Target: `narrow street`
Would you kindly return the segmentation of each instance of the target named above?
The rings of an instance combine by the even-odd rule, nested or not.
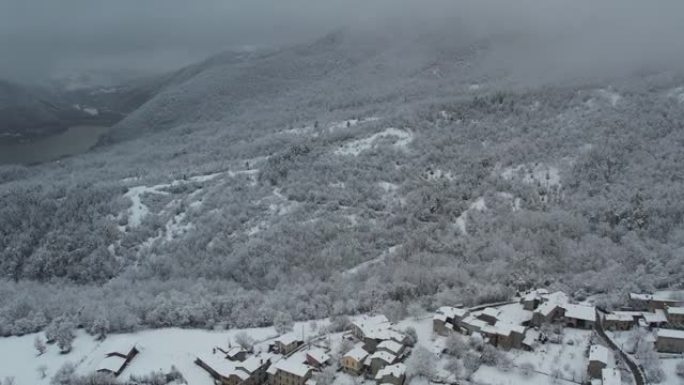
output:
[[[638,365],[634,362],[632,358],[622,351],[608,336],[603,328],[602,321],[598,312],[597,311],[595,326],[595,330],[599,336],[607,345],[610,349],[621,357],[626,363],[632,373],[635,380],[635,385],[645,385],[645,378],[641,370]]]

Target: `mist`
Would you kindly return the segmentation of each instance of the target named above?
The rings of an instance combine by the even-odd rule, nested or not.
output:
[[[600,75],[639,70],[678,70],[684,63],[684,25],[681,21],[684,3],[674,0],[648,2],[633,0],[517,0],[513,1],[495,0],[326,0],[204,0],[197,2],[178,0],[117,1],[87,0],[5,0],[0,6],[0,78],[24,82],[40,82],[51,78],[91,71],[139,74],[152,74],[174,70],[224,50],[288,45],[315,39],[330,31],[343,27],[372,31],[413,30],[436,25],[450,25],[458,28],[445,30],[445,38],[497,39],[488,64],[494,70],[508,70],[523,77]]]

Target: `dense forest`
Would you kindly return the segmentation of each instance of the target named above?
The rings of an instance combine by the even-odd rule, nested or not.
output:
[[[526,87],[504,78],[487,78],[461,61],[448,68],[425,57],[397,68],[388,63],[404,45],[365,59],[366,46],[341,63],[339,49],[351,50],[341,37],[333,35],[315,44],[253,58],[259,67],[216,59],[195,67],[120,124],[121,135],[91,153],[39,166],[0,166],[0,335],[27,334],[68,319],[93,333],[127,331],[145,327],[240,327],[269,325],[276,319],[308,319],[378,310],[399,318],[410,304],[430,308],[445,304],[476,303],[504,299],[516,290],[539,286],[565,290],[580,299],[592,295],[606,308],[623,302],[626,292],[681,286],[684,281],[684,126],[684,78],[677,75],[650,73],[607,81],[554,82]],[[232,104],[239,92],[221,83],[221,66],[231,69],[230,79],[251,79],[246,101]],[[311,63],[311,54],[330,65],[308,75],[314,80],[301,86],[300,65]],[[358,75],[380,64],[391,74],[366,86]],[[291,55],[285,77],[275,81],[264,68]],[[478,59],[481,46],[463,45],[443,55]],[[130,135],[141,127],[154,127],[140,135]],[[257,69],[267,79],[254,79]],[[397,87],[383,86],[397,80]]]

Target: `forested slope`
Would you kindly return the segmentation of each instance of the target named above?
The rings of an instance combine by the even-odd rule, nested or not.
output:
[[[89,329],[105,322],[112,331],[165,326],[266,325],[277,316],[303,319],[381,309],[388,314],[401,315],[407,303],[418,302],[426,307],[506,298],[512,290],[537,286],[563,289],[579,297],[595,293],[605,306],[622,303],[624,292],[680,285],[684,280],[682,244],[684,105],[681,75],[650,72],[625,78],[550,82],[523,87],[507,73],[487,73],[481,65],[492,41],[444,46],[429,34],[387,45],[384,36],[361,45],[356,37],[339,32],[311,44],[234,61],[218,58],[188,71],[188,76],[165,89],[120,124],[117,140],[135,138],[80,156],[38,167],[0,167],[0,333],[17,335],[42,328],[52,319],[67,314]]]

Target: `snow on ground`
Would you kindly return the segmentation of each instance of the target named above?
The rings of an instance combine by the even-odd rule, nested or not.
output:
[[[287,197],[282,194],[280,188],[275,188],[271,197],[265,199],[270,199],[269,210],[272,215],[285,215],[290,213],[294,211],[300,204],[299,202],[295,202],[289,201]]]
[[[599,96],[609,101],[612,106],[615,107],[621,99],[622,97],[621,95],[610,89],[600,89],[596,91]]]
[[[428,181],[433,181],[443,179],[445,179],[449,181],[453,181],[456,179],[455,178],[451,172],[452,171],[445,171],[438,169],[434,170],[427,171],[425,177]]]
[[[588,359],[585,355],[588,350],[590,344],[591,330],[585,330],[565,328],[563,332],[563,339],[561,344],[548,343],[538,345],[534,352],[530,352],[519,350],[512,350],[506,353],[512,358],[515,365],[519,366],[524,363],[530,362],[535,366],[535,370],[543,374],[550,374],[557,369],[561,371],[563,379],[580,382],[583,379],[587,369]],[[546,376],[547,383],[551,382],[549,377]]]
[[[159,185],[149,187],[145,186],[138,186],[130,188],[123,196],[131,200],[132,204],[128,212],[128,224],[132,227],[136,227],[140,225],[145,216],[149,215],[149,208],[142,203],[141,195],[146,194],[153,194],[168,195],[168,193],[160,190],[171,186],[167,184],[161,184]]]
[[[684,87],[677,87],[670,91],[667,95],[668,97],[676,99],[679,103],[684,103]]]
[[[524,164],[513,167],[505,168],[501,173],[502,177],[507,180],[511,180],[518,177],[523,183],[530,184],[538,184],[547,187],[561,186],[560,170],[556,167],[542,163],[537,163],[535,164]]]
[[[461,215],[457,218],[455,223],[456,227],[460,230],[463,235],[467,234],[467,220],[469,212],[473,210],[479,211],[483,211],[487,209],[486,203],[484,198],[480,197],[474,202],[470,205],[468,209],[461,213]]]
[[[374,148],[377,140],[385,138],[396,138],[392,146],[399,149],[405,149],[413,139],[413,133],[395,128],[388,128],[383,131],[375,134],[369,137],[348,142],[343,145],[335,151],[335,154],[345,156],[357,156],[364,151]]]
[[[370,260],[364,262],[358,265],[343,272],[342,273],[343,276],[347,276],[357,274],[358,272],[368,268],[374,265],[381,263],[390,255],[394,254],[401,245],[397,245],[390,247],[382,253],[377,257]]]
[[[676,369],[677,364],[684,361],[684,356],[681,356],[677,358],[672,357],[666,358],[661,357],[660,361],[661,363],[661,367],[665,373],[665,377],[663,381],[658,384],[663,385],[680,385],[684,384],[684,377],[677,376]]]
[[[244,331],[257,341],[256,350],[263,351],[267,350],[268,341],[278,336],[273,327],[252,329],[217,331],[173,328],[150,330],[126,334],[112,334],[103,341],[97,341],[82,331],[77,331],[72,352],[65,355],[59,354],[57,346],[49,345],[45,355],[37,356],[33,343],[36,334],[19,337],[0,338],[0,378],[15,377],[15,385],[47,385],[54,374],[64,363],[70,362],[76,365],[78,373],[86,374],[96,370],[107,353],[136,345],[140,351],[119,378],[127,379],[131,375],[145,375],[155,371],[168,372],[173,365],[181,372],[190,385],[213,385],[213,380],[204,370],[193,363],[197,355],[211,355],[213,347],[226,348],[237,333]],[[295,324],[293,333],[306,336],[315,334],[310,322],[300,322]],[[47,366],[47,377],[41,380],[37,368],[43,365]],[[328,320],[318,320],[314,323],[319,327],[329,324]]]
[[[379,117],[366,117],[368,118],[357,119],[353,119],[337,122],[332,122],[327,128],[327,132],[331,133],[341,129],[354,127],[358,125],[373,122],[381,120]]]
[[[511,202],[511,207],[513,211],[519,211],[521,207],[521,199],[508,192],[497,192],[497,195],[502,198]]]

